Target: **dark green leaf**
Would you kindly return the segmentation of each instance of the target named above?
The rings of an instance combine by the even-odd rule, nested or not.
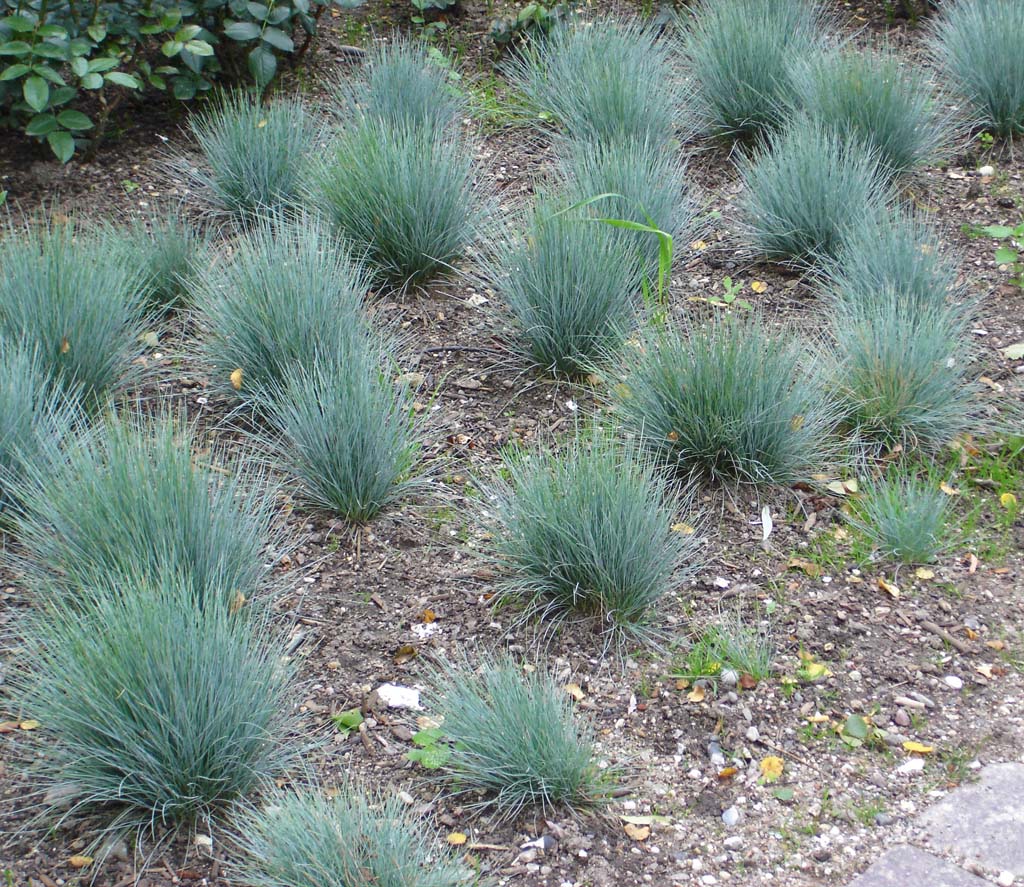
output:
[[[261,32],[260,26],[252,22],[242,22],[233,21],[225,23],[224,34],[231,39],[238,41],[246,41],[255,39],[259,37]]]
[[[98,43],[103,41],[105,39],[107,32],[106,26],[101,24],[94,24],[87,27],[87,32],[92,39]]]
[[[169,40],[162,44],[161,49],[162,54],[167,57],[172,57],[179,54],[185,45],[179,41]]]
[[[65,85],[65,81],[56,70],[45,66],[36,65],[31,68],[37,74],[56,86],[61,86]]]
[[[27,54],[31,52],[32,47],[25,41],[16,40],[4,43],[0,43],[0,55],[18,56]]]
[[[271,81],[276,73],[277,61],[273,53],[264,46],[260,45],[253,49],[248,55],[248,67],[257,85],[263,87]]]
[[[73,156],[75,148],[74,140],[70,133],[61,131],[57,131],[50,133],[47,137],[47,141],[54,155],[64,164]]]
[[[98,57],[88,61],[87,66],[88,71],[101,73],[115,68],[119,63],[118,59],[109,57]]]
[[[57,38],[65,41],[68,37],[68,33],[64,28],[57,25],[45,25],[39,29],[38,34],[44,38]]]
[[[174,97],[180,101],[188,101],[194,98],[196,94],[196,86],[194,81],[189,77],[177,77],[173,82],[172,90]]]
[[[186,44],[185,49],[196,56],[203,57],[212,57],[214,53],[213,47],[208,43],[202,40],[191,40]]]
[[[9,66],[0,73],[0,81],[7,81],[19,78],[30,71],[30,67],[25,64],[20,63]]]
[[[276,48],[286,52],[290,52],[294,50],[294,44],[292,38],[279,29],[272,27],[267,27],[263,32],[263,40]]]
[[[246,8],[250,15],[260,21],[266,20],[269,10],[267,6],[256,2],[246,2]]]
[[[26,17],[19,15],[13,15],[2,19],[1,21],[14,32],[23,33],[33,32],[35,24]]]
[[[135,77],[126,73],[114,71],[104,75],[105,79],[111,83],[132,89],[140,89],[141,85]]]
[[[93,90],[101,88],[104,82],[102,76],[97,73],[88,73],[80,80],[82,88]]]
[[[47,135],[57,129],[57,121],[53,114],[45,113],[47,114],[38,114],[33,117],[25,127],[26,135],[41,137]]]
[[[77,131],[86,130],[92,128],[94,124],[84,113],[72,109],[68,109],[59,113],[57,120],[61,126],[68,130]]]
[[[23,86],[23,94],[26,102],[34,111],[41,112],[47,107],[49,96],[49,85],[43,77],[35,76],[31,76],[24,81]]]

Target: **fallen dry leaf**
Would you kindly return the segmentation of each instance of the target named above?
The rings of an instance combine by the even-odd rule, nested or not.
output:
[[[0,734],[14,732],[19,729],[19,723],[16,721],[7,721],[5,722],[0,722]]]
[[[765,293],[769,285],[762,281],[756,280],[751,282],[750,287],[753,292],[760,294]]]
[[[934,578],[935,574],[933,570],[924,567],[920,567],[915,570],[915,575],[918,579],[925,580],[929,580]]]
[[[965,633],[969,640],[976,640],[979,636],[978,632],[968,627],[965,627]]]
[[[694,527],[684,522],[680,522],[672,525],[670,529],[673,532],[679,533],[683,535],[692,535],[695,531]]]
[[[975,666],[976,671],[987,679],[993,679],[993,666],[986,663]]]
[[[726,767],[718,772],[717,777],[721,780],[731,779],[739,770],[735,767]]]
[[[800,570],[810,577],[815,578],[821,575],[821,570],[820,566],[808,560],[797,558],[791,558],[787,563],[787,569],[796,569]]]
[[[19,722],[19,728],[24,731],[29,731],[37,729],[40,727],[40,721],[33,719],[27,719]]]
[[[430,624],[436,621],[437,617],[435,612],[431,609],[427,608],[429,609],[425,609],[421,615],[421,621],[426,624]]]
[[[912,754],[927,755],[934,752],[934,748],[912,740],[903,742],[903,748],[908,752]]]
[[[67,354],[70,350],[70,344],[69,339],[65,336],[62,340],[60,350],[60,354]]]
[[[576,702],[580,702],[585,697],[585,693],[579,685],[575,683],[570,683],[565,685],[564,689]]]
[[[893,599],[899,599],[900,595],[900,591],[899,587],[889,582],[882,577],[878,577],[877,584],[879,588],[889,594]]]
[[[236,368],[230,375],[230,382],[233,389],[237,391],[241,389],[243,382],[243,370],[240,368]]]
[[[1002,651],[1005,647],[1005,643],[1001,640],[991,640],[986,642],[986,646],[996,651]]]
[[[240,591],[236,591],[229,606],[229,613],[233,615],[239,612],[245,604],[247,599]]]
[[[400,665],[407,663],[417,656],[417,651],[414,645],[408,644],[402,644],[396,651],[394,658],[395,664]]]
[[[651,833],[651,827],[646,825],[638,825],[626,822],[623,827],[627,836],[636,841],[644,841],[648,839]]]
[[[960,495],[960,490],[951,486],[945,482],[941,482],[940,485],[940,491],[949,496],[955,496]]]
[[[464,833],[458,832],[453,832],[448,834],[446,839],[449,844],[455,846],[465,845],[468,839]]]
[[[89,865],[93,862],[93,857],[82,855],[74,855],[69,858],[68,862],[71,867],[76,868],[83,868]]]
[[[1005,492],[1000,497],[1000,503],[1002,507],[1008,510],[1012,510],[1016,508],[1018,503],[1016,496],[1010,492]]]
[[[738,682],[741,689],[750,690],[756,688],[758,681],[754,676],[748,673],[741,674]]]
[[[776,756],[767,756],[760,761],[759,768],[765,782],[769,783],[775,781],[780,778],[784,770],[785,764],[783,758]]]
[[[692,691],[687,694],[687,698],[690,702],[699,703],[705,700],[706,692],[703,686],[699,685],[694,687]]]

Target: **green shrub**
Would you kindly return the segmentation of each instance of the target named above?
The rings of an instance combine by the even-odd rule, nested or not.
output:
[[[508,73],[511,83],[525,95],[538,113],[555,119],[570,137],[596,143],[635,140],[661,146],[674,136],[679,95],[669,41],[660,39],[655,29],[641,23],[606,20],[589,23],[578,21],[554,27],[548,35],[509,58]]]
[[[412,405],[412,392],[403,384],[396,384],[385,373],[393,367],[389,355],[366,340],[338,354],[297,364],[286,372],[281,384],[266,391],[267,418],[282,437],[273,443],[285,468],[299,479],[303,496],[314,505],[357,522],[366,522],[417,485],[414,471],[420,448]]]
[[[15,489],[24,503],[24,514],[18,522],[18,533],[30,557],[26,567],[37,583],[51,585],[75,597],[84,589],[96,588],[116,579],[137,577],[153,583],[165,575],[201,599],[212,596],[233,600],[238,593],[250,599],[267,575],[264,550],[271,537],[272,501],[258,475],[224,468],[224,453],[211,448],[199,458],[192,436],[183,424],[166,416],[157,420],[112,418],[94,427],[60,451],[51,451],[48,461],[30,474]]]
[[[206,168],[191,171],[197,182],[207,190],[212,200],[219,208],[243,223],[251,222],[258,214],[296,205],[299,201],[299,190],[310,155],[319,136],[319,127],[297,98],[279,98],[265,106],[257,94],[234,91],[225,94],[215,105],[189,119],[190,129],[204,157]]]
[[[687,72],[695,84],[691,99],[694,128],[705,135],[732,140],[754,140],[780,127],[789,117],[795,94],[793,67],[795,61],[813,56],[823,45],[824,23],[815,3],[810,0],[734,0],[726,2],[703,0],[694,11],[683,39],[683,53]]]
[[[835,343],[834,387],[849,433],[863,446],[880,452],[901,445],[907,451],[918,448],[934,451],[953,440],[963,430],[977,431],[983,426],[976,403],[977,387],[970,379],[969,310],[940,302],[914,303],[897,290],[889,289],[876,293],[869,301],[835,300],[830,324]]]
[[[340,112],[347,117],[362,114],[392,126],[422,126],[439,133],[458,124],[465,111],[465,101],[452,82],[449,70],[431,57],[430,47],[423,41],[406,38],[396,34],[388,41],[377,41],[369,49],[359,76],[342,84],[335,94]]]
[[[981,124],[1008,138],[1024,133],[1024,55],[1020,50],[1024,29],[1024,7],[1016,0],[960,0],[944,4],[934,27],[931,42],[934,55],[952,89],[966,100]]]
[[[242,868],[246,883],[258,887],[293,887],[318,884],[341,887],[454,887],[471,882],[473,877],[455,861],[450,850],[441,846],[436,837],[395,795],[385,800],[368,798],[348,787],[331,800],[318,793],[288,794],[277,792],[268,795],[264,809],[243,811],[237,826],[245,856]]]
[[[849,522],[869,539],[883,557],[905,564],[923,564],[933,562],[949,545],[947,526],[950,514],[949,498],[932,479],[921,477],[906,470],[894,470],[865,484],[862,497],[848,516]]]
[[[146,329],[143,270],[111,259],[109,238],[98,232],[71,225],[39,221],[22,229],[12,226],[0,240],[0,336],[23,344],[38,355],[41,367],[67,395],[80,397],[84,405],[93,407],[126,382],[143,347],[140,338]]]
[[[891,197],[875,154],[860,143],[841,138],[834,130],[808,117],[800,117],[771,144],[756,151],[752,158],[741,158],[740,167],[744,189],[740,199],[746,236],[755,251],[770,260],[803,264],[834,257],[841,247],[844,235],[878,217]]]
[[[796,106],[820,123],[872,150],[886,174],[895,178],[934,160],[947,145],[951,135],[948,122],[940,109],[928,74],[918,65],[902,63],[893,51],[886,48],[876,52],[838,51],[821,54],[795,69]]]
[[[586,374],[601,355],[619,345],[636,323],[642,271],[639,256],[630,251],[613,227],[584,219],[581,214],[564,212],[564,205],[552,198],[541,198],[528,214],[524,235],[503,242],[495,260],[494,276],[498,292],[509,309],[521,340],[516,346],[526,360],[550,374],[574,377]]]
[[[291,759],[283,740],[293,693],[290,669],[282,664],[279,650],[259,617],[244,618],[225,607],[201,608],[171,580],[151,586],[143,579],[109,579],[96,589],[84,590],[72,608],[59,598],[44,604],[29,620],[15,688],[22,708],[43,725],[39,732],[45,753],[33,759],[44,785],[72,807],[64,816],[97,812],[112,817],[116,826],[144,828],[152,832],[195,821],[206,822],[222,804],[267,784]]]
[[[353,244],[357,254],[364,255],[370,268],[379,278],[398,285],[417,283],[450,267],[466,251],[478,233],[483,214],[475,189],[476,168],[470,146],[455,133],[439,134],[425,127],[403,124],[395,126],[365,117],[343,131],[324,162],[316,168],[310,197],[334,223],[339,234]]]
[[[204,349],[218,385],[248,402],[254,402],[262,389],[281,383],[290,367],[314,361],[320,355],[346,353],[364,325],[360,306],[369,284],[347,249],[335,239],[326,222],[306,214],[288,218],[279,214],[258,219],[234,242],[231,256],[195,281],[195,300],[208,334]]]
[[[443,735],[453,744],[446,766],[462,792],[483,792],[484,796],[475,806],[493,805],[501,817],[514,818],[527,808],[536,807],[546,814],[561,806],[574,811],[604,802],[614,788],[608,774],[598,769],[591,727],[575,717],[570,695],[543,669],[526,670],[506,656],[492,660],[480,671],[442,661],[430,677],[433,710],[441,719]]]
[[[624,350],[624,383],[613,386],[612,395],[627,430],[643,438],[653,455],[680,476],[706,482],[739,482],[787,484],[805,477],[829,457],[827,432],[835,421],[810,362],[809,351],[793,337],[773,334],[758,316],[727,316],[698,327],[685,339],[669,328],[651,331],[638,346]]]
[[[889,292],[896,293],[907,305],[942,305],[950,298],[961,299],[963,287],[958,283],[960,259],[943,245],[934,228],[920,216],[908,210],[898,209],[882,218],[873,218],[844,232],[842,245],[836,258],[824,263],[824,288],[829,298],[870,304],[879,299],[885,304]]]
[[[564,183],[564,190],[574,204],[605,194],[622,195],[594,202],[587,209],[593,216],[635,222],[656,227],[672,236],[677,250],[680,244],[687,244],[697,231],[697,208],[688,188],[685,168],[674,151],[650,142],[632,140],[627,142],[591,143],[572,140],[563,147],[559,177]],[[616,229],[617,235],[632,251],[639,251],[645,261],[644,266],[650,280],[657,278],[660,239],[651,233]]]
[[[641,639],[656,633],[651,613],[662,595],[671,590],[674,583],[695,570],[699,546],[692,526],[675,522],[675,490],[634,451],[597,431],[570,441],[561,453],[511,451],[504,457],[503,481],[487,500],[488,521],[494,538],[495,559],[504,576],[504,594],[526,599],[530,610],[554,621],[589,618],[614,642]]]
[[[154,214],[148,218],[135,220],[125,229],[111,228],[111,249],[114,254],[123,253],[119,260],[129,263],[129,267],[141,269],[144,277],[142,285],[148,305],[157,313],[188,305],[191,300],[190,286],[192,277],[199,271],[198,267],[207,239],[184,218],[171,211],[161,214]]]
[[[26,472],[38,472],[50,446],[58,445],[72,428],[77,417],[76,405],[54,391],[51,380],[34,353],[24,348],[0,340],[0,525],[6,524],[20,506],[18,489]]]
[[[50,0],[40,3],[5,3],[11,14],[0,16],[0,114],[5,125],[21,128],[29,135],[46,141],[56,157],[66,163],[78,148],[102,138],[109,116],[129,91],[140,93],[147,90],[168,91],[178,100],[189,100],[212,89],[214,80],[226,71],[235,78],[243,68],[240,51],[247,48],[246,63],[256,86],[263,87],[276,75],[278,52],[302,54],[316,30],[316,22],[328,4],[303,0],[265,4],[223,0],[206,0],[202,3],[154,3],[149,0],[98,0],[85,9],[73,0]],[[349,8],[360,5],[361,0],[332,0],[332,4]],[[100,111],[95,122],[82,109],[91,112]],[[305,36],[296,51],[296,36]]]

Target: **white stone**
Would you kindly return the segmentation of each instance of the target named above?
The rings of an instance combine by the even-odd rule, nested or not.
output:
[[[420,710],[419,698],[420,694],[418,690],[394,684],[386,683],[377,688],[377,695],[388,707]]]
[[[1001,871],[997,878],[997,884],[1001,887],[1011,887],[1015,881],[1015,877],[1013,873],[1009,871]]]
[[[981,176],[985,177],[994,175],[995,171],[994,167],[991,165],[986,165],[979,168],[978,172]]]
[[[896,768],[896,772],[903,775],[912,775],[920,772],[924,769],[925,763],[924,759],[919,757],[915,757],[907,760],[902,764]]]
[[[727,827],[732,827],[739,823],[740,817],[740,812],[737,807],[731,806],[722,813],[722,820]]]
[[[963,686],[963,682],[960,677],[953,675],[948,675],[943,678],[944,683],[953,690],[960,690]]]

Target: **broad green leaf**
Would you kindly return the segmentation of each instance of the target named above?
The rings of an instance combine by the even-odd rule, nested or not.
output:
[[[26,64],[19,63],[9,66],[0,73],[0,82],[13,80],[18,78],[29,72],[32,69]]]
[[[332,720],[339,731],[346,735],[359,727],[363,723],[364,718],[359,708],[355,708],[332,716]]]
[[[214,49],[210,44],[202,40],[191,40],[185,44],[185,49],[194,55],[202,57],[212,57],[214,54]]]
[[[169,40],[162,44],[161,49],[162,54],[167,57],[172,57],[179,54],[185,45],[179,41]]]
[[[43,38],[56,38],[62,40],[66,40],[68,37],[68,33],[64,28],[57,25],[45,25],[36,32]]]
[[[87,66],[89,72],[103,73],[117,67],[119,59],[110,57],[98,57],[88,61]]]
[[[19,33],[25,33],[32,32],[36,25],[26,17],[19,15],[13,15],[0,19],[3,23],[13,31]]]
[[[264,46],[260,45],[254,48],[248,55],[248,67],[257,85],[261,87],[265,86],[273,79],[277,69],[277,60],[273,53]]]
[[[4,43],[0,43],[0,55],[20,56],[31,53],[32,48],[27,42],[16,40]]]
[[[47,141],[55,156],[64,164],[73,156],[75,148],[74,140],[70,133],[61,131],[56,131],[50,133],[47,137]]]
[[[1006,226],[995,225],[993,226],[986,226],[981,228],[981,231],[985,234],[991,237],[1001,239],[1011,237],[1014,233],[1014,229]]]
[[[1008,246],[1004,246],[998,248],[995,252],[994,257],[997,264],[1010,264],[1018,261],[1018,255],[1017,251]]]
[[[95,73],[88,73],[80,80],[82,88],[93,90],[100,89],[104,83],[102,75]]]
[[[26,102],[34,111],[41,112],[47,107],[49,96],[49,85],[46,80],[41,77],[35,75],[26,79],[23,84],[23,94]]]
[[[252,22],[246,22],[230,21],[225,24],[224,30],[224,34],[231,39],[238,41],[247,41],[255,39],[259,37],[261,32],[260,26]]]
[[[102,24],[92,24],[86,30],[91,38],[98,43],[102,42],[106,38],[107,32],[106,26]]]
[[[442,738],[443,734],[439,728],[428,728],[419,731],[411,737],[414,744],[420,747],[427,747],[435,744]]]
[[[52,68],[35,64],[31,69],[55,86],[64,86],[65,82],[58,72]]]
[[[91,129],[94,125],[92,121],[84,113],[71,109],[62,111],[58,114],[57,119],[58,123],[66,129],[74,131],[79,131]]]
[[[133,76],[123,72],[113,71],[104,75],[105,79],[109,82],[121,86],[132,89],[140,89],[141,85],[137,79]]]
[[[847,718],[842,731],[844,735],[863,741],[867,738],[869,730],[868,724],[862,716],[858,715],[851,715]]]
[[[58,128],[57,119],[53,114],[46,113],[35,115],[28,123],[24,129],[27,135],[40,137],[45,136],[52,132]]]
[[[292,52],[294,49],[294,43],[292,38],[279,29],[272,27],[267,27],[263,32],[262,36],[264,41],[278,49],[287,52]]]

